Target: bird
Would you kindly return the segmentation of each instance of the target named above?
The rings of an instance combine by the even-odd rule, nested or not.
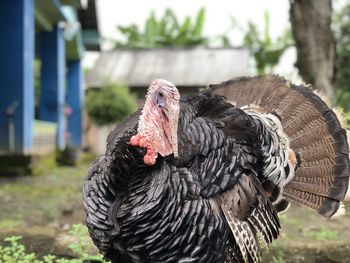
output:
[[[328,218],[335,214],[344,200],[349,184],[349,150],[346,132],[334,111],[307,85],[295,85],[276,75],[253,77],[237,77],[221,83],[212,85],[196,94],[181,97],[175,85],[169,81],[161,79],[153,80],[148,89],[144,106],[119,124],[107,137],[106,152],[95,160],[88,172],[83,184],[83,204],[86,214],[86,222],[90,236],[104,258],[113,262],[153,262],[206,263],[260,262],[262,251],[279,236],[281,227],[278,215],[287,209],[292,202],[301,204]]]

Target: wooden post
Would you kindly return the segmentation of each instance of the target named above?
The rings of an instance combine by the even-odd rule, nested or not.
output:
[[[81,148],[82,144],[82,136],[83,132],[82,127],[83,102],[84,93],[83,84],[83,74],[80,60],[73,61],[68,61],[68,78],[67,101],[67,105],[70,109],[70,112],[68,114],[68,122],[69,142],[73,147]]]
[[[63,35],[63,30],[56,25],[52,32],[42,32],[41,39],[41,84],[39,116],[41,120],[53,122],[57,124],[57,148],[63,150],[65,146],[65,118],[64,114],[65,100],[65,41]]]
[[[1,56],[0,63],[1,88],[0,105],[0,151],[7,153],[11,143],[11,147],[14,152],[22,154],[30,151],[32,147],[33,138],[34,102],[34,55],[35,51],[34,42],[35,31],[34,14],[34,0],[13,0],[11,1],[0,1],[0,31],[3,37],[0,43]],[[16,105],[13,110],[9,118],[8,113],[12,105]],[[12,130],[13,134],[9,135],[9,130]],[[12,143],[9,142],[12,135]]]

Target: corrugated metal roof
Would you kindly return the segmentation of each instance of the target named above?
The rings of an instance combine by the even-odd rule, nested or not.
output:
[[[236,48],[210,49],[204,48],[195,48],[191,49],[124,49],[107,52],[103,52],[97,62],[94,68],[87,76],[87,87],[100,87],[107,82],[121,82],[133,87],[144,87],[149,85],[152,80],[159,78],[163,78],[168,80],[179,86],[207,86],[208,84],[217,83],[241,75],[247,75],[248,71],[249,55],[247,50]]]

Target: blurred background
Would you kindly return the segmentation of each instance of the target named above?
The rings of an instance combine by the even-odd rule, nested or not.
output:
[[[345,127],[349,128],[350,110],[350,0],[249,0],[245,1],[203,0],[190,1],[152,0],[13,0],[0,2],[0,74],[1,78],[0,115],[0,242],[0,262],[84,262],[101,261],[87,236],[81,204],[81,191],[82,181],[93,159],[104,152],[107,135],[119,121],[143,105],[147,87],[153,79],[164,78],[174,83],[183,95],[196,92],[213,84],[238,76],[249,75],[278,74],[296,84],[307,83],[324,96],[329,104],[343,114]],[[292,206],[288,213],[281,216],[282,230],[281,239],[273,244],[271,252],[264,255],[264,262],[350,262],[350,236],[349,213],[331,220],[323,219],[307,208]]]

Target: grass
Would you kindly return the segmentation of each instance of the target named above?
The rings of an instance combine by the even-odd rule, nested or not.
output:
[[[28,176],[17,178],[5,179],[8,181],[0,183],[0,227],[7,228],[29,225],[42,225],[46,223],[57,221],[63,211],[73,211],[81,209],[81,190],[83,179],[87,172],[89,164],[84,163],[74,167],[54,167],[44,174],[36,176]]]
[[[40,175],[44,175],[48,173],[53,169],[57,168],[56,157],[55,153],[40,157],[33,160],[32,169],[32,174],[35,175],[39,176]]]
[[[288,216],[287,214],[281,214],[279,217],[282,224],[288,224],[292,225],[296,227],[299,227],[301,224],[300,219]]]
[[[19,227],[24,224],[24,220],[19,215],[16,219],[16,216],[9,218],[4,218],[0,220],[0,229],[6,229],[11,228],[11,229]]]
[[[305,237],[308,237],[315,240],[320,241],[339,240],[341,239],[341,235],[340,233],[325,226],[321,225],[318,229],[306,231],[303,233]]]
[[[275,240],[264,252],[262,256],[262,262],[276,263],[280,263],[284,262],[284,260],[285,254],[283,250],[284,242],[280,240]]]

